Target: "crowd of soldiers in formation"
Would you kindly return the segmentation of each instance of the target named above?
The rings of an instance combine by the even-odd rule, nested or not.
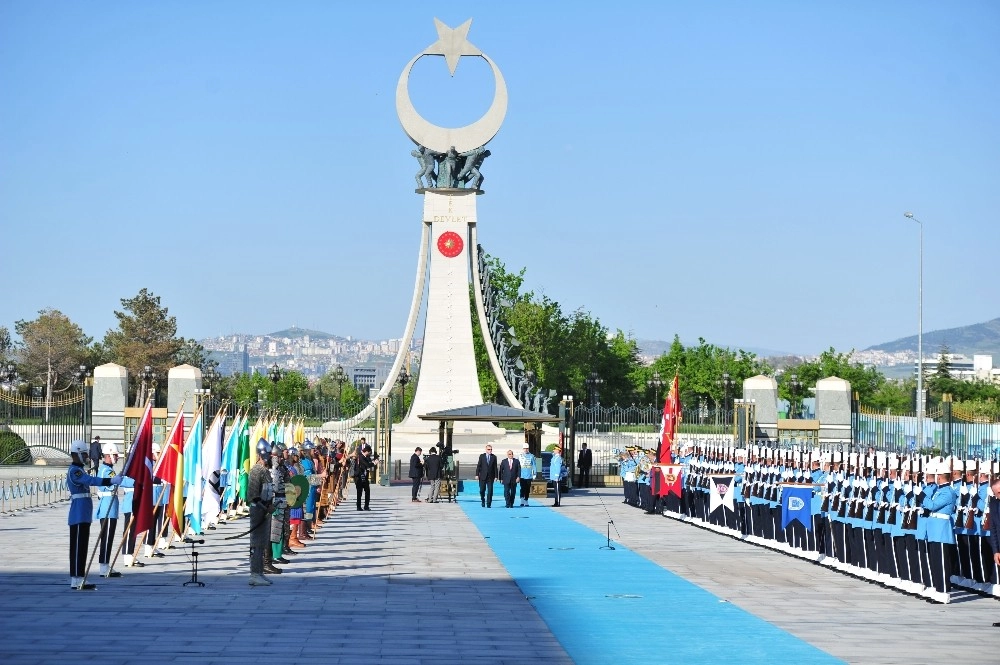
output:
[[[286,564],[313,539],[327,517],[345,497],[345,487],[356,469],[355,484],[367,485],[368,475],[374,466],[370,447],[362,439],[349,447],[345,442],[320,439],[290,446],[261,439],[257,445],[257,462],[248,473],[246,498],[238,498],[202,526],[210,531],[229,520],[250,516],[251,564],[251,586],[264,586],[272,583],[263,574],[280,574],[282,570],[274,564]],[[96,519],[101,525],[96,548],[102,578],[122,577],[122,573],[114,568],[120,553],[124,567],[144,567],[187,536],[199,536],[183,526],[183,536],[172,530],[169,509],[170,485],[153,477],[154,525],[144,534],[137,534],[131,517],[133,502],[133,480],[114,471],[120,453],[114,443],[101,446],[101,460],[90,467],[89,448],[83,440],[71,443],[72,463],[67,473],[71,499],[69,513],[70,539],[70,586],[77,590],[93,590],[97,586],[86,581],[93,555],[88,559],[90,524]],[[302,483],[292,483],[294,476],[304,476],[308,488],[302,500],[288,502],[288,492],[302,492]],[[116,533],[120,516],[125,524],[123,537],[116,543]],[[153,444],[154,457],[160,455],[160,446]],[[354,457],[363,458],[362,463],[355,463]]]
[[[680,497],[656,487],[655,452],[632,448],[619,451],[625,502],[657,514],[693,522],[752,542],[819,562],[840,571],[939,603],[948,603],[954,585],[991,595],[1000,595],[997,561],[990,544],[989,503],[991,483],[1000,479],[1000,465],[997,461],[963,460],[952,457],[906,456],[870,450],[866,453],[829,452],[780,449],[761,441],[742,449],[721,442],[703,441],[680,444],[673,460],[682,467]],[[794,485],[812,488],[806,527],[800,519],[783,526],[782,511],[788,509],[783,496]],[[732,502],[711,501],[712,492],[732,492]]]

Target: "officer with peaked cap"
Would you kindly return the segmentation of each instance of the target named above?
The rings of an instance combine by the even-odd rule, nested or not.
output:
[[[121,577],[121,573],[110,569],[110,564],[120,509],[118,491],[119,482],[110,487],[100,488],[97,493],[98,503],[95,507],[94,518],[100,520],[101,526],[99,552],[100,575],[107,578],[114,577]],[[98,478],[111,478],[115,475],[114,466],[118,457],[118,450],[116,445],[112,443],[104,443],[102,447],[103,460],[98,469]]]
[[[81,440],[74,440],[70,446],[72,462],[67,471],[67,487],[71,500],[68,519],[70,538],[70,587],[79,590],[89,590],[96,589],[96,585],[84,583],[87,563],[86,559],[89,542],[90,527],[93,517],[94,509],[89,487],[95,486],[104,488],[114,486],[122,482],[123,478],[120,474],[107,478],[88,475],[85,470],[88,459],[88,444]]]

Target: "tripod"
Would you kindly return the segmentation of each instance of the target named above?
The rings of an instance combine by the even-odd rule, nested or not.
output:
[[[190,544],[192,549],[191,554],[191,562],[192,566],[191,573],[191,579],[183,583],[183,586],[195,585],[200,587],[204,587],[205,583],[198,580],[198,560],[199,554],[195,549],[195,544],[204,544],[204,540],[202,539],[197,540],[189,538],[185,538],[183,543]]]

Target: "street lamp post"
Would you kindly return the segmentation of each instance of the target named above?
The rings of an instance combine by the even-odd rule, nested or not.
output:
[[[655,408],[657,402],[660,396],[660,391],[665,383],[661,378],[659,373],[654,371],[652,378],[646,381],[647,388],[649,388],[653,393],[652,406]]]
[[[788,384],[791,397],[789,409],[789,418],[794,418],[798,417],[799,406],[798,405],[798,398],[802,385],[795,373],[792,373],[789,378],[789,382]]]
[[[141,387],[137,394],[136,407],[143,407],[148,398],[149,389],[147,385],[156,380],[156,374],[149,365],[145,365],[139,376],[141,380]]]
[[[723,417],[723,422],[725,425],[725,414],[729,413],[731,409],[730,404],[731,389],[733,385],[733,382],[729,373],[725,371],[719,381],[719,385],[723,388],[723,401],[722,405]]]
[[[81,424],[86,430],[86,417],[88,404],[87,395],[87,380],[90,375],[90,373],[86,365],[81,364],[76,374],[77,381],[80,383],[83,394],[81,418]],[[87,439],[90,437],[85,436],[84,438]],[[83,432],[86,435],[86,431]]]
[[[342,365],[338,364],[333,374],[333,379],[338,387],[338,395],[337,400],[338,416],[340,416],[342,411],[342,388],[347,379],[346,373]]]
[[[11,391],[16,393],[17,387],[17,380],[18,376],[15,367],[12,363],[8,363],[0,375]],[[13,406],[12,402],[8,402],[8,407],[7,422],[8,426],[12,425]]]
[[[593,408],[599,405],[600,401],[600,397],[599,392],[600,386],[605,381],[593,370],[585,381],[588,391],[590,406]]]
[[[411,377],[404,367],[400,371],[397,379],[401,387],[400,393],[401,395],[401,413],[405,416],[405,394],[406,384],[410,382]]]
[[[916,441],[918,448],[923,445],[923,426],[925,407],[923,388],[922,324],[923,320],[922,312],[923,308],[923,226],[921,221],[910,212],[905,212],[904,216],[918,224],[919,230],[919,262],[918,285],[918,361],[917,384],[917,434]]]

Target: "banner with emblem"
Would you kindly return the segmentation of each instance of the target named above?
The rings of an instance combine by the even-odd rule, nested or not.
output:
[[[673,464],[657,464],[653,466],[653,472],[658,474],[660,478],[658,496],[665,496],[668,494],[673,494],[678,497],[681,497],[683,488],[682,481],[682,466]]]
[[[712,513],[720,507],[733,511],[735,510],[732,487],[735,475],[711,475],[709,513]]]
[[[782,485],[782,529],[786,528],[792,521],[797,520],[809,531],[812,526],[812,501],[813,485]]]

